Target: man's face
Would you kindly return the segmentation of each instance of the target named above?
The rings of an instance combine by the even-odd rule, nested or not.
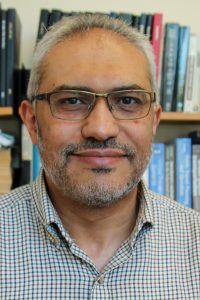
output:
[[[156,129],[159,116],[159,108],[152,107],[148,116],[142,119],[134,120],[116,120],[111,113],[104,98],[99,97],[93,110],[87,118],[81,121],[73,121],[56,119],[51,114],[47,101],[38,101],[36,107],[37,139],[48,185],[50,190],[58,191],[67,197],[94,207],[100,207],[109,205],[131,194],[141,177],[147,165],[151,152],[151,142]],[[120,36],[101,29],[93,29],[89,33],[75,36],[55,46],[46,57],[44,64],[44,72],[39,93],[49,92],[59,87],[64,86],[73,89],[89,90],[98,93],[104,93],[120,89],[125,87],[136,86],[149,91],[151,90],[146,59],[142,53]]]

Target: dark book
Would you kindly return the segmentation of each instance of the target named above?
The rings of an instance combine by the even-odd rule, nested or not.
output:
[[[37,43],[42,38],[47,31],[48,30],[49,16],[49,11],[46,9],[41,9],[40,14],[39,24],[37,38]]]
[[[147,14],[142,13],[139,20],[139,31],[144,34],[145,34],[146,26],[147,18]]]
[[[14,92],[15,70],[19,68],[19,62],[20,42],[20,38],[21,26],[17,13],[15,9],[8,9],[7,12],[7,19],[6,40],[6,106],[9,106],[14,107],[14,99],[15,101]]]
[[[172,110],[174,111],[181,112],[183,111],[184,101],[184,95],[186,79],[186,73],[188,54],[189,45],[190,33],[190,28],[187,26],[181,26],[179,29],[178,50],[177,59],[177,63],[175,80],[175,84],[173,101],[173,105]]]
[[[153,17],[151,14],[148,14],[146,18],[146,22],[145,33],[149,40],[151,40],[152,23]]]
[[[168,112],[172,110],[172,105],[174,92],[175,80],[176,69],[177,59],[178,47],[179,25],[176,23],[167,23],[165,26],[165,34],[164,38],[163,55],[162,71],[161,84],[161,102],[163,110]]]
[[[140,16],[136,15],[133,15],[132,20],[132,25],[135,29],[139,30]]]
[[[0,10],[0,25],[1,33],[0,54],[0,106],[6,106],[6,11],[4,10]]]
[[[50,13],[49,16],[49,20],[48,27],[51,27],[52,26],[62,18],[62,11],[53,9]]]

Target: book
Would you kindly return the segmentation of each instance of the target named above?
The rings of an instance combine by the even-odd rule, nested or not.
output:
[[[179,25],[176,23],[166,23],[165,28],[165,32],[163,50],[162,74],[161,83],[161,103],[163,110],[163,111],[170,112],[172,109],[172,105],[174,92],[175,80],[176,69],[177,59],[178,47]]]
[[[178,50],[177,59],[177,63],[175,79],[174,97],[173,99],[172,110],[174,111],[181,112],[183,111],[184,97],[185,86],[186,74],[187,62],[189,45],[190,29],[188,26],[180,26],[179,29]]]
[[[154,50],[155,61],[156,69],[156,75],[157,81],[159,78],[159,74],[160,58],[160,54],[162,35],[162,30],[163,14],[161,13],[155,13],[153,16],[152,24],[151,39],[152,46]]]
[[[187,65],[186,78],[185,88],[184,99],[184,106],[183,108],[184,112],[199,112],[200,110],[199,92],[200,90],[199,86],[200,76],[200,56],[199,39],[196,33],[191,33],[190,36]]]
[[[132,20],[132,25],[135,29],[139,30],[140,16],[138,15],[133,15]]]
[[[198,144],[193,144],[192,147],[192,193],[193,209],[194,209],[200,212],[200,143]]]
[[[20,185],[22,185],[30,183],[32,180],[32,169],[31,164],[32,166],[33,151],[32,142],[25,124],[22,124],[21,131],[21,168]]]
[[[139,31],[144,34],[145,34],[146,26],[147,18],[147,14],[143,13],[140,15],[139,24]]]
[[[60,20],[62,17],[62,11],[54,9],[49,13],[49,16],[48,27],[50,27]]]
[[[149,181],[148,179],[149,185],[149,189],[153,191],[162,195],[165,195],[165,144],[163,143],[154,143],[152,149],[152,156],[149,163]]]
[[[165,195],[170,198],[173,199],[175,199],[175,172],[174,168],[175,158],[174,147],[174,143],[167,143],[165,146]]]
[[[6,106],[6,11],[2,9],[0,11],[0,29],[1,33],[0,50],[0,106]]]
[[[37,177],[39,174],[40,166],[41,166],[39,153],[38,148],[38,147],[35,143],[33,146],[33,153],[32,168],[32,180],[34,181]]]
[[[149,40],[151,40],[151,34],[152,22],[153,18],[152,14],[147,14],[146,24],[145,33]]]
[[[192,208],[192,142],[191,138],[184,137],[182,138],[176,138],[175,141],[175,168],[176,184],[175,186],[176,200],[183,205],[187,207]]]
[[[39,24],[38,28],[37,39],[37,43],[42,38],[47,31],[48,30],[49,18],[49,11],[46,9],[41,9],[40,12]]]
[[[19,67],[19,62],[20,44],[20,40],[21,26],[18,15],[15,9],[11,8],[7,10],[6,28],[6,89],[5,93],[6,99],[6,106],[14,107],[16,101],[15,92],[14,93],[15,87],[15,77],[16,71]]]
[[[11,153],[11,149],[9,148],[1,148],[0,151],[0,195],[8,192],[11,190],[12,182],[12,177],[11,160],[12,162]]]

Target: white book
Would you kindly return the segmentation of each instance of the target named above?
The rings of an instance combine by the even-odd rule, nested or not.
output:
[[[186,81],[184,97],[184,112],[199,112],[200,110],[200,102],[199,98],[200,94],[200,51],[199,38],[195,33],[191,33],[190,36],[190,41],[188,57],[187,66],[186,77]]]

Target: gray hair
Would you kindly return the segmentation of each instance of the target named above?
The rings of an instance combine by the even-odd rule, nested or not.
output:
[[[55,45],[69,37],[77,33],[86,32],[91,29],[95,28],[99,28],[107,30],[112,31],[123,37],[137,48],[142,51],[146,58],[149,66],[149,77],[152,89],[154,91],[157,93],[157,83],[156,78],[155,71],[154,55],[152,47],[149,41],[146,36],[142,34],[132,27],[128,25],[120,19],[115,19],[107,15],[94,13],[96,14],[81,13],[77,15],[68,17],[64,17],[47,31],[47,32],[41,40],[37,45],[34,55],[33,54],[32,68],[28,85],[27,94],[29,99],[31,99],[38,94],[40,84],[42,79],[43,71],[43,62],[45,58],[48,53]]]

